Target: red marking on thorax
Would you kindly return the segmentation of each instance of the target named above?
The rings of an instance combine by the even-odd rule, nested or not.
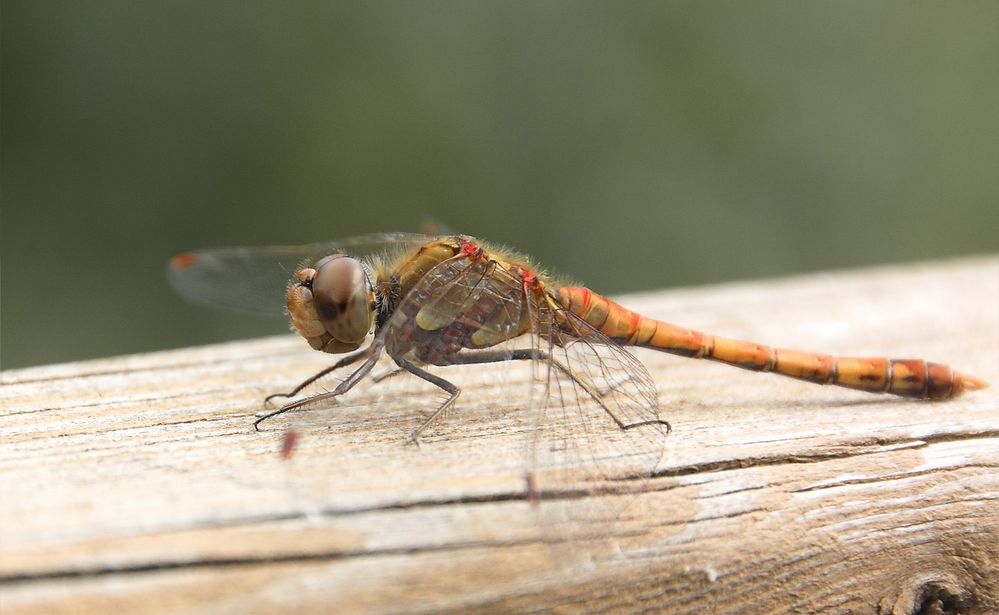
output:
[[[484,252],[477,244],[473,242],[463,241],[461,247],[463,255],[472,259],[476,259],[481,256]]]
[[[536,274],[529,269],[522,267],[518,267],[518,273],[521,277],[525,288],[533,288],[537,286],[538,282]]]

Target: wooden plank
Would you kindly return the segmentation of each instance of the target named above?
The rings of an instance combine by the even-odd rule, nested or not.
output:
[[[466,387],[457,410],[415,447],[404,444],[426,395],[396,377],[367,388],[328,410],[277,419],[256,433],[249,424],[266,394],[287,388],[329,362],[292,335],[267,339],[2,372],[0,384],[0,609],[5,613],[333,612],[592,610],[667,610],[680,613],[813,612],[927,612],[936,607],[983,613],[999,611],[999,387],[940,403],[915,402],[814,385],[646,351],[637,353],[657,381],[661,402],[672,426],[655,479],[638,483],[643,494],[624,496],[566,494],[563,502],[534,505],[524,496],[529,419],[498,411],[521,402],[514,372],[504,366],[446,369]],[[993,383],[999,382],[999,257],[984,257],[634,295],[619,301],[655,317],[718,334],[825,352],[922,357],[947,363]],[[585,513],[565,527],[547,518],[554,509],[601,510],[601,501],[620,513],[611,523]],[[302,437],[290,460],[279,455],[287,425],[294,425]]]

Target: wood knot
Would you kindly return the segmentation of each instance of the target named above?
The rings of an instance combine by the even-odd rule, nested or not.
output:
[[[878,615],[955,615],[968,613],[973,601],[973,594],[954,574],[935,572],[922,574],[906,580],[894,595],[884,597],[878,606]]]

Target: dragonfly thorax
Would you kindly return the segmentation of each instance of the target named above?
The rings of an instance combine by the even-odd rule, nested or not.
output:
[[[308,341],[312,348],[332,353],[341,353],[356,350],[364,340],[371,328],[375,312],[375,295],[367,273],[359,261],[341,254],[334,254],[319,260],[314,266],[301,269],[295,274],[298,282],[290,286],[287,292],[286,301],[293,328]]]

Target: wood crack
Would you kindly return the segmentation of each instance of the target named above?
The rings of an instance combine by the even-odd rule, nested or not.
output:
[[[974,431],[935,434],[917,439],[906,438],[890,439],[878,439],[874,445],[867,441],[837,443],[837,448],[846,450],[807,452],[788,455],[769,455],[741,457],[663,469],[656,472],[655,477],[675,477],[728,471],[729,470],[772,466],[816,463],[836,459],[844,459],[879,454],[907,446],[914,449],[922,448],[932,444],[975,439],[991,439],[999,437],[999,430],[980,430]]]
[[[818,387],[649,352],[639,353],[665,400],[683,404],[671,417],[676,431],[664,441],[658,469],[648,456],[609,453],[627,450],[629,432],[592,440],[569,464],[599,456],[599,468],[566,468],[539,456],[537,512],[524,468],[532,424],[512,398],[524,385],[470,373],[461,399],[473,420],[448,422],[447,446],[430,446],[426,455],[401,445],[400,412],[417,414],[424,403],[388,386],[350,402],[368,412],[344,428],[338,415],[332,432],[307,420],[325,439],[302,439],[289,460],[279,459],[281,428],[257,435],[251,429],[252,414],[277,376],[291,382],[321,363],[289,337],[0,373],[0,546],[0,600],[5,614],[231,612],[455,612],[476,604],[501,612],[585,609],[734,615],[749,612],[913,612],[963,604],[968,612],[999,613],[999,506],[999,367],[994,356],[999,344],[999,258],[993,256],[644,295],[625,304],[700,329],[819,351],[924,358],[944,362],[994,385],[947,402],[923,404]]]
[[[0,575],[0,586],[20,584],[51,580],[138,574],[202,568],[225,568],[308,562],[324,562],[362,557],[369,558],[400,556],[494,548],[513,548],[519,546],[538,544],[538,540],[518,540],[520,541],[468,542],[445,544],[430,544],[408,547],[362,550],[336,550],[313,553],[291,553],[283,555],[236,557],[212,557],[155,561],[117,566],[103,566],[55,569],[42,572]]]

